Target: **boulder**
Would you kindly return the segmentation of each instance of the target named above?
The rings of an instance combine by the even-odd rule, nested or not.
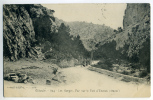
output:
[[[52,79],[52,80],[57,81],[61,83],[61,82],[65,82],[64,81],[65,76],[60,75],[62,74],[62,72],[58,72],[57,75],[55,75]]]
[[[9,73],[7,76],[9,77],[7,79],[10,81],[14,81],[11,79],[15,78],[13,77],[17,75],[14,73]]]
[[[53,73],[55,76],[56,72],[57,74],[58,68],[54,68],[53,66]]]
[[[60,79],[59,75],[55,75],[52,79],[52,80],[57,81],[61,80]]]
[[[4,80],[8,80],[10,76],[8,75],[10,74],[5,74],[4,76]]]
[[[27,80],[28,82],[29,83],[33,83],[33,78],[32,78],[29,76]]]
[[[51,85],[51,80],[49,79],[46,80],[46,85]]]
[[[11,77],[14,82],[16,78],[17,80],[18,78],[18,76],[13,76]]]
[[[34,84],[38,83],[34,80],[31,82]]]
[[[18,72],[16,74],[17,76],[21,76],[19,75],[22,73]]]
[[[26,80],[24,80],[25,85],[28,81]]]
[[[15,83],[18,83],[19,78],[17,76],[14,80]]]
[[[21,74],[21,78],[22,80],[26,80],[28,76],[25,74]]]
[[[21,74],[20,73],[18,82],[21,83],[28,83],[26,82],[28,77],[26,74]],[[26,80],[26,81],[25,82],[25,80]]]

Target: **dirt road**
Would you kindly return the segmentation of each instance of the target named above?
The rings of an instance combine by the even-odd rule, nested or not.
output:
[[[5,96],[12,96],[37,97],[61,97],[149,97],[150,95],[150,86],[145,84],[138,84],[130,82],[130,83],[123,82],[119,80],[96,72],[90,71],[87,68],[78,66],[79,67],[75,67],[67,68],[61,70],[66,77],[66,83],[67,84],[63,83],[57,86],[49,85],[44,85],[26,84],[16,83],[5,81],[4,82],[4,90]]]

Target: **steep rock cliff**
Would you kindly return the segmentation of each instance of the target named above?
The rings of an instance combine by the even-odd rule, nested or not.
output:
[[[144,21],[148,21],[150,17],[150,8],[149,4],[128,4],[126,10],[125,9],[125,14],[123,22],[123,26],[125,30],[126,28],[127,30],[128,26],[139,23],[139,22]]]
[[[9,57],[11,61],[12,60],[14,61],[20,59],[18,58],[27,57],[37,57],[37,53],[34,47],[34,44],[40,40],[38,39],[42,40],[43,39],[39,37],[47,37],[47,36],[55,31],[56,31],[56,26],[54,22],[53,12],[54,12],[53,10],[49,10],[45,8],[40,5],[4,5],[3,8],[3,37],[4,41],[3,46],[4,56]]]
[[[30,8],[29,13],[33,23],[35,34],[36,39],[40,42],[43,38],[44,39],[46,40],[50,39],[51,34],[56,32],[57,30],[57,29],[54,16],[53,17],[53,13],[56,11],[48,9],[40,5],[34,5],[34,8],[33,6],[29,6],[26,8]]]
[[[150,5],[148,4],[127,4],[127,7],[125,11],[125,14],[123,22],[124,26],[124,31],[118,34],[117,34],[115,39],[117,43],[116,47],[117,51],[118,49],[124,47],[124,45],[128,45],[128,50],[126,52],[130,58],[134,55],[139,55],[140,52],[139,51],[144,47],[144,43],[151,39],[150,38]]]
[[[102,46],[99,46],[98,50],[96,50],[95,56],[99,57],[100,53],[102,56],[100,57],[104,57],[119,59],[124,59],[129,61],[133,63],[138,63],[140,64],[139,68],[140,66],[147,67],[148,72],[150,69],[150,5],[148,4],[127,4],[127,8],[126,8],[124,17],[123,21],[124,27],[123,26],[123,31],[114,35],[106,41],[107,42],[103,44],[99,44]]]

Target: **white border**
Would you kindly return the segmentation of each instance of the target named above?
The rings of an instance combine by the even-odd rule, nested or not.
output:
[[[74,100],[79,99],[83,100],[83,99],[87,100],[85,99],[94,99],[96,100],[101,99],[105,100],[106,98],[4,98],[3,95],[3,33],[2,35],[3,31],[3,18],[2,20],[3,15],[2,10],[3,12],[3,4],[40,4],[57,3],[150,3],[151,5],[151,30],[152,28],[153,29],[152,25],[153,21],[152,20],[153,12],[152,8],[153,2],[152,0],[0,0],[0,23],[1,21],[0,26],[0,100],[33,100],[31,99],[38,100],[42,100],[46,99],[49,100],[51,99],[56,100],[63,99],[65,100],[70,99],[68,100],[72,99]],[[122,99],[127,100],[153,100],[153,94],[151,91],[151,97],[149,98],[107,98],[109,100],[124,100]],[[152,30],[151,31],[151,62],[153,62],[152,56],[153,57],[152,51],[153,45],[153,41]],[[151,90],[153,90],[152,86],[153,82],[151,79]],[[153,69],[151,69],[151,74],[153,71]],[[153,76],[152,73],[151,76]],[[152,63],[151,66],[152,68]]]

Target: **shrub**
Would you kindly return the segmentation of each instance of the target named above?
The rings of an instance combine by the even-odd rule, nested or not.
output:
[[[130,82],[130,79],[126,78],[122,78],[124,79],[121,79],[121,81],[128,82]]]
[[[139,77],[136,75],[134,75],[134,77]]]
[[[123,71],[122,74],[127,75],[131,74],[130,73],[126,71]]]
[[[133,70],[132,69],[131,74],[136,72],[134,71],[136,70]]]
[[[104,69],[111,71],[113,71],[113,67],[110,61],[106,60],[105,62],[100,61],[100,63],[99,61],[97,65],[94,65],[94,67],[96,67]]]
[[[145,70],[141,72],[140,71],[139,76],[141,78],[146,77],[148,73],[147,70]]]

